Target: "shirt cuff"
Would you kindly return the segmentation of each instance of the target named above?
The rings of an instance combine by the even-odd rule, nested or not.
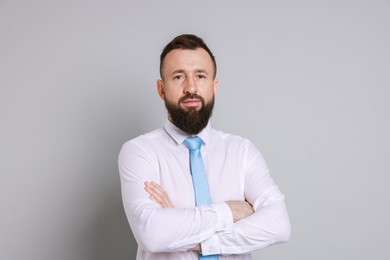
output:
[[[218,219],[216,229],[216,234],[207,239],[202,242],[201,241],[202,255],[205,255],[203,256],[209,255],[220,254],[221,252],[221,244],[218,232],[224,231],[225,230],[229,228],[233,223],[233,218],[232,213],[229,206],[224,202],[216,204],[212,205],[213,209],[217,212]]]
[[[220,231],[225,230],[233,224],[233,216],[231,211],[230,208],[226,202],[222,202],[210,205],[215,211],[217,215],[217,220],[216,231]]]

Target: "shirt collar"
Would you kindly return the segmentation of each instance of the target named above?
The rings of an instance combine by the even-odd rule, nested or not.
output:
[[[180,129],[178,128],[172,123],[167,119],[165,123],[164,128],[165,130],[168,134],[177,144],[181,144],[187,137],[191,136]],[[209,134],[211,129],[211,125],[210,121],[209,121],[206,127],[199,133],[196,136],[200,137],[203,140],[204,144],[207,144],[209,139]]]

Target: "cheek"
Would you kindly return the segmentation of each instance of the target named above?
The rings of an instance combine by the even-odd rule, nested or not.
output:
[[[165,99],[171,102],[176,103],[177,103],[177,102],[181,96],[179,93],[175,93],[167,91],[166,93],[165,91]]]
[[[209,86],[203,90],[202,93],[198,93],[201,95],[207,100],[209,100],[215,95],[215,91],[214,86]]]

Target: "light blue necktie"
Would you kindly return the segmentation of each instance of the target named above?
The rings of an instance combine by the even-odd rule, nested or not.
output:
[[[196,205],[207,205],[212,203],[205,169],[201,154],[200,149],[203,143],[202,139],[198,137],[187,137],[184,142],[190,151],[190,166],[192,177],[194,189]],[[199,259],[210,260],[217,260],[219,259],[218,255],[203,256],[199,253]]]

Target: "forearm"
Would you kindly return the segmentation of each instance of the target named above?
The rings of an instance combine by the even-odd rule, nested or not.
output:
[[[227,201],[226,203],[229,207],[232,213],[233,221],[237,223],[226,230],[215,230],[212,236],[204,240],[200,237],[204,255],[211,254],[237,254],[250,252],[267,246],[287,240],[289,235],[289,223],[287,214],[283,199],[283,195],[278,191],[277,187],[274,187],[265,199],[261,197],[254,201],[254,207],[244,201]],[[158,185],[153,183],[151,184],[146,184],[146,189],[152,198],[162,207],[166,207],[173,208],[165,191]],[[257,213],[253,214],[255,208]],[[181,247],[186,244],[182,242]],[[201,250],[197,246],[197,251]],[[191,249],[196,250],[194,249],[191,244]]]
[[[145,190],[145,181],[154,181],[159,184],[159,176],[158,161],[152,151],[140,146],[132,141],[123,146],[118,159],[118,166],[120,175],[122,199],[127,218],[135,238],[140,248],[145,251],[154,252],[163,252],[184,251],[189,250],[202,241],[210,237],[216,232],[225,229],[232,224],[232,216],[228,206],[224,203],[208,206],[197,207],[192,209],[175,208],[162,208],[155,202],[150,199],[148,194]]]
[[[238,254],[247,253],[276,243],[280,243],[288,240],[290,235],[290,223],[286,208],[284,201],[284,196],[269,174],[269,170],[261,154],[253,144],[248,143],[246,148],[241,154],[241,159],[245,167],[242,172],[244,173],[244,192],[243,197],[253,206],[254,214],[234,223],[230,228],[225,231],[219,232],[207,240],[202,242],[202,250],[204,254]]]
[[[272,205],[263,206],[250,216],[235,223],[228,229],[224,231],[215,233],[215,235],[201,243],[203,254],[241,254],[251,252],[266,247],[270,245],[287,241],[290,235],[290,224],[286,208],[283,201],[273,202]]]
[[[137,193],[138,186],[130,183],[122,182],[122,195],[125,211],[130,225],[138,244],[144,251],[155,252],[162,252],[185,251],[190,250],[202,241],[206,240],[217,232],[228,228],[232,223],[232,216],[228,206],[224,203],[215,204],[213,205],[196,207],[192,209],[162,208],[148,198],[145,191],[139,190]]]
[[[167,193],[163,188],[159,185],[154,182],[145,182],[145,189],[148,193],[151,200],[152,200],[158,204],[163,208],[175,208],[171,202]],[[236,222],[249,216],[254,213],[252,206],[248,202],[244,201],[226,201],[227,206],[228,205],[232,215],[233,222]],[[198,252],[202,251],[199,243],[194,247],[190,249]]]

